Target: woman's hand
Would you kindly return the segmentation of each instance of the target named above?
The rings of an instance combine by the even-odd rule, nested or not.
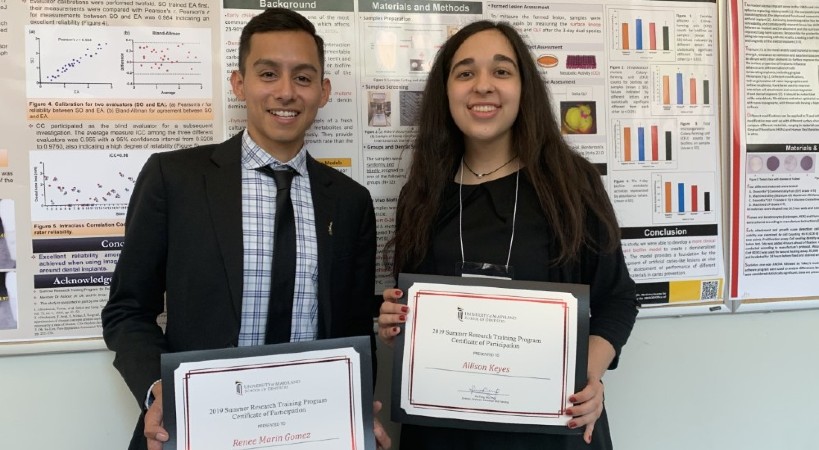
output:
[[[603,338],[592,334],[589,338],[589,346],[587,380],[587,386],[582,390],[572,395],[569,399],[572,404],[567,410],[567,414],[574,416],[569,422],[569,428],[576,428],[585,426],[584,440],[587,444],[591,443],[592,435],[596,421],[602,414],[604,406],[604,387],[601,381],[602,377],[614,358],[616,353],[613,346]]]
[[[378,319],[378,334],[381,340],[392,348],[395,337],[400,333],[400,325],[406,322],[407,314],[409,310],[407,306],[396,303],[403,295],[402,291],[398,289],[385,289],[382,294],[384,301],[380,308],[380,313]]]
[[[569,428],[576,428],[585,426],[585,431],[582,437],[586,443],[590,444],[592,439],[592,435],[596,421],[601,415],[603,410],[604,392],[604,386],[599,379],[589,379],[586,387],[569,398],[573,405],[567,409],[566,413],[573,416],[568,425]]]

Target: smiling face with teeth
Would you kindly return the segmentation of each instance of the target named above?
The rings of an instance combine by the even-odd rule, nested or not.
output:
[[[509,153],[511,149],[512,128],[519,111],[521,92],[521,80],[516,53],[506,37],[499,31],[491,29],[476,33],[465,40],[453,56],[447,82],[447,92],[450,112],[454,121],[463,134],[467,151],[474,150],[478,144]]]
[[[247,105],[247,126],[250,136],[259,146],[283,163],[293,158],[303,146],[305,133],[313,122],[319,109],[327,103],[331,88],[329,79],[324,79],[315,39],[305,31],[276,31],[253,34],[250,39],[250,47],[242,70],[232,72],[231,81],[234,94]]]

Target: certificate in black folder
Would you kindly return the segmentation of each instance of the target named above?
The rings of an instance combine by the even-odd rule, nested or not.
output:
[[[502,431],[566,434],[581,434],[583,429],[569,429],[566,425],[571,418],[566,412],[569,397],[586,386],[589,320],[589,290],[587,285],[409,274],[399,274],[399,287],[405,294],[401,301],[410,307],[406,324],[396,339],[392,383],[392,421],[421,425]]]
[[[185,450],[207,448],[254,449],[278,446],[306,444],[312,449],[376,449],[372,429],[372,373],[370,338],[358,337],[247,347],[162,354],[164,424],[171,438],[163,448]]]

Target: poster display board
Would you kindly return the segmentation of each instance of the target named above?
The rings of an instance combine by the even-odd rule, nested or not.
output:
[[[409,164],[424,81],[440,44],[465,24],[482,18],[508,22],[523,33],[548,85],[566,141],[598,167],[622,227],[623,247],[645,316],[730,311],[722,291],[725,287],[722,178],[720,164],[721,79],[718,1],[589,0],[578,2],[525,1],[331,0],[298,1],[204,0],[191,2],[148,0],[0,0],[0,85],[4,106],[0,111],[0,344],[76,340],[101,336],[99,313],[107,299],[109,283],[123,242],[124,220],[132,187],[143,163],[151,153],[221,141],[245,128],[244,106],[231,92],[229,78],[238,63],[238,38],[245,23],[267,6],[294,8],[315,23],[326,42],[326,75],[334,85],[329,103],[321,110],[307,138],[311,155],[360,182],[371,191],[375,206],[380,248],[394,232],[395,205]],[[379,257],[376,293],[394,283]]]
[[[731,139],[730,206],[730,279],[729,298],[737,303],[740,310],[819,307],[815,280],[819,272],[819,173],[816,168],[819,151],[819,37],[815,32],[819,19],[819,5],[809,0],[731,0],[729,13],[731,73],[730,78]]]

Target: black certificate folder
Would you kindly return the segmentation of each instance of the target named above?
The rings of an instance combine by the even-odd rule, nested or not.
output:
[[[161,366],[163,390],[164,426],[170,438],[163,447],[164,450],[184,450],[178,444],[178,433],[182,429],[177,422],[175,391],[174,371],[183,363],[228,360],[235,361],[238,368],[243,365],[243,359],[260,356],[281,355],[293,356],[294,364],[298,364],[299,354],[317,351],[340,349],[351,349],[358,354],[360,386],[350,386],[350,394],[357,392],[361,399],[361,411],[352,411],[349,413],[362,416],[364,450],[376,450],[376,443],[372,432],[373,414],[373,381],[371,343],[369,336],[351,337],[292,343],[172,353],[162,354]],[[237,369],[235,379],[226,389],[232,390],[231,395],[246,395],[252,387],[242,383],[241,371]],[[277,401],[277,390],[270,390],[270,394],[265,394],[271,404]],[[276,374],[271,372],[270,385],[293,380],[276,380]],[[293,446],[300,447],[297,442],[289,442],[287,447]],[[269,445],[257,448],[278,447],[278,445]],[[260,429],[260,435],[268,429]],[[350,421],[342,418],[338,420]]]
[[[483,430],[553,434],[582,434],[583,428],[571,429],[557,422],[564,416],[569,395],[586,387],[589,332],[589,289],[588,285],[498,279],[481,277],[458,277],[401,273],[397,285],[405,293],[399,303],[415,303],[426,319],[418,326],[412,310],[395,341],[391,396],[391,417],[393,421],[428,426]],[[494,333],[496,323],[509,323],[503,327],[537,329],[542,316],[545,328],[542,333],[555,333],[564,342],[571,340],[565,336],[576,333],[574,353],[569,345],[561,343],[530,347],[531,342],[542,343],[523,332]],[[515,399],[526,398],[519,391],[513,395],[505,393],[520,387],[554,385],[545,407],[536,409],[516,408]],[[533,374],[528,365],[519,372],[497,361],[522,361],[525,354],[541,348],[550,353],[541,359],[550,370]],[[544,301],[547,292],[562,299],[572,296],[576,301],[573,318],[567,303]],[[549,311],[549,317],[526,313],[527,302],[536,304],[537,311]],[[417,358],[420,339],[427,339],[422,352],[440,353],[427,358]],[[574,377],[569,376],[570,360],[575,363]],[[531,397],[541,395],[534,388]],[[412,292],[415,296],[412,302],[407,301]],[[436,359],[445,363],[437,364],[429,362]],[[527,357],[533,359],[542,355],[534,354]]]

